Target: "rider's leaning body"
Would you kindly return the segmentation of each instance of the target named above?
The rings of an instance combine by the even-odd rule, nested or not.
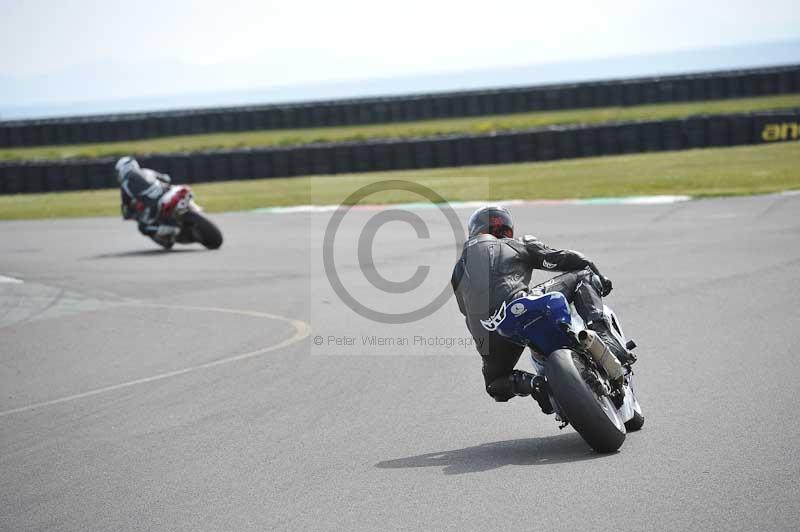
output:
[[[524,348],[493,331],[486,330],[481,323],[495,314],[502,304],[527,293],[561,292],[574,306],[588,328],[593,329],[622,362],[632,362],[633,357],[610,332],[603,311],[602,296],[608,295],[612,288],[612,282],[602,275],[595,264],[579,252],[552,248],[529,234],[518,239],[513,238],[513,220],[510,213],[504,207],[488,206],[477,210],[469,219],[469,236],[463,247],[462,254],[454,269],[451,281],[459,307],[483,361],[483,374],[487,393],[498,401],[508,401],[511,397],[532,395],[548,414],[552,410],[543,388],[543,378],[514,368]],[[564,273],[539,286],[529,287],[534,268]]]
[[[136,160],[131,157],[123,157],[117,161],[115,167],[120,186],[121,200],[121,210],[123,219],[137,219],[140,232],[166,247],[171,246],[179,230],[175,225],[159,220],[159,200],[170,187],[171,180],[170,176],[147,168],[141,168]]]

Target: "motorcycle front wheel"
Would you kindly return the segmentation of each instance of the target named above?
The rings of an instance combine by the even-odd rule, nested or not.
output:
[[[194,239],[208,249],[217,249],[222,245],[223,239],[222,233],[216,225],[200,213],[196,212],[188,212],[183,217],[183,222],[184,228],[189,229]]]
[[[585,368],[580,356],[567,349],[561,349],[550,354],[545,363],[545,375],[550,391],[563,414],[585,441],[597,452],[608,453],[618,450],[624,442],[626,435],[625,427],[614,405],[609,397],[599,395],[590,388],[581,375]]]

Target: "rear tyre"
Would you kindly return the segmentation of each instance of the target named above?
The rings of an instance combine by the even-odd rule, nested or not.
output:
[[[190,230],[195,240],[203,245],[208,249],[217,249],[222,245],[223,237],[221,232],[216,225],[200,213],[192,212],[184,214],[184,223]]]
[[[645,419],[641,413],[634,411],[634,416],[624,424],[628,432],[632,432],[640,430],[643,427]]]
[[[624,442],[626,436],[625,427],[609,397],[596,395],[581,376],[583,365],[579,357],[569,350],[562,349],[554,352],[548,357],[545,366],[545,375],[551,392],[563,413],[582,438],[598,453],[609,453],[618,450]]]

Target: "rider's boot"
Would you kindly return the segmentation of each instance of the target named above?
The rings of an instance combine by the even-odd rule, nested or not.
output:
[[[512,371],[512,389],[515,395],[520,396],[530,396],[535,399],[544,413],[549,415],[554,412],[547,390],[547,385],[545,380],[542,376],[533,374],[519,370]]]
[[[537,402],[544,414],[553,414],[554,409],[551,403],[545,378],[539,375],[535,375],[532,381],[533,390],[531,395]]]
[[[175,242],[174,238],[163,237],[156,235],[151,235],[151,239],[156,243],[164,248],[168,250],[172,248]]]
[[[588,323],[587,327],[595,332],[617,358],[621,364],[630,366],[637,360],[636,356],[620,343],[615,335],[611,332],[605,319],[600,319]]]

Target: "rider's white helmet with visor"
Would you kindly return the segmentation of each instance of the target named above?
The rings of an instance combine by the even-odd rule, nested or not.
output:
[[[117,161],[115,165],[115,169],[117,173],[118,182],[122,182],[126,174],[132,171],[137,171],[141,169],[138,162],[135,158],[128,156],[124,156]]]

